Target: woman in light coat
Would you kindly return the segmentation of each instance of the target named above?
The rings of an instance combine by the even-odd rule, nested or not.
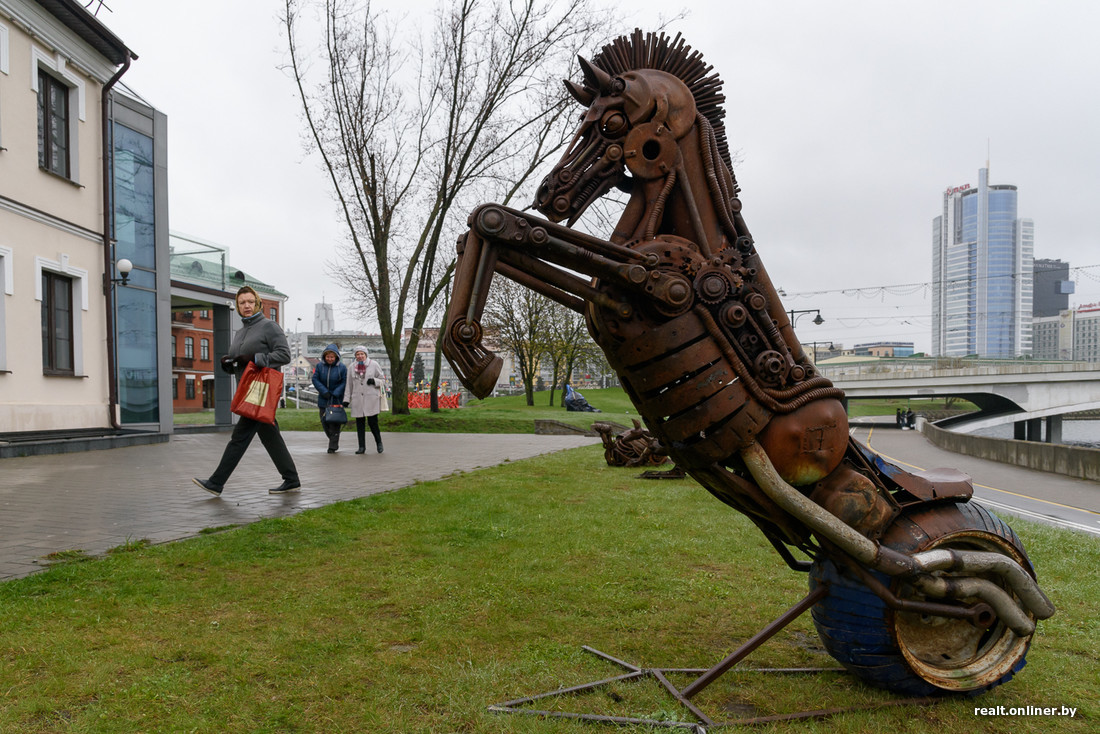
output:
[[[355,454],[365,454],[365,423],[369,424],[372,433],[376,442],[377,452],[382,454],[383,450],[378,420],[381,404],[381,397],[385,376],[379,364],[370,358],[366,346],[354,346],[354,361],[348,372],[346,398],[349,402],[349,416],[355,418],[359,447]]]

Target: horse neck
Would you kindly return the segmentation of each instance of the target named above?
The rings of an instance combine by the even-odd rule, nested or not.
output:
[[[716,182],[720,180],[732,181],[721,157],[710,156],[709,166],[712,177],[708,175],[708,159],[701,146],[709,144],[706,132],[697,124],[678,143],[680,153],[677,164],[666,176],[637,182],[614,236],[623,242],[636,239],[647,239],[664,234],[682,237],[697,243],[704,254],[714,253],[729,245],[732,233],[728,225],[724,225],[720,210],[729,212],[729,202]]]

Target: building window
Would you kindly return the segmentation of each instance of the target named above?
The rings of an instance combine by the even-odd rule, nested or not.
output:
[[[45,374],[59,374],[74,375],[73,346],[73,303],[71,279],[52,272],[42,271],[42,350],[43,370]]]
[[[277,308],[271,308],[270,311],[270,320],[277,322],[278,321],[277,314]]]
[[[200,313],[200,317],[204,319],[210,318],[209,317],[209,311],[207,310],[201,310]]]
[[[193,337],[185,337],[184,352],[184,359],[193,359],[194,353],[194,341]]]
[[[171,337],[171,355],[174,360],[177,353],[177,337],[173,334]]]
[[[191,376],[187,376],[186,379],[185,388],[186,392],[185,393],[186,399],[191,400],[195,399],[196,395],[195,390],[195,379]]]
[[[67,178],[70,177],[69,144],[69,88],[45,71],[39,69],[38,76],[38,147],[40,167]]]
[[[209,340],[204,338],[200,342],[200,359],[204,361],[209,361],[210,357],[209,348]]]
[[[178,399],[179,395],[179,381],[183,378],[176,378],[171,380],[172,386],[172,396],[173,400]]]

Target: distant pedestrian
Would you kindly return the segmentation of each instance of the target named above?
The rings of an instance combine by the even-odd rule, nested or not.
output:
[[[381,397],[385,376],[380,365],[369,357],[369,352],[365,346],[354,346],[354,361],[349,371],[347,396],[350,406],[350,416],[355,418],[358,443],[356,454],[365,454],[365,422],[369,425],[376,443],[377,452],[382,453],[383,449],[378,420],[381,407]]]
[[[898,429],[904,428],[904,417],[901,409],[899,407],[896,412],[896,425]]]
[[[290,362],[291,354],[285,334],[277,323],[264,317],[262,300],[253,288],[245,286],[238,290],[236,297],[237,310],[242,320],[242,327],[234,336],[228,355],[221,359],[221,368],[239,379],[251,361],[260,367],[278,368]],[[277,424],[268,424],[240,416],[218,466],[208,479],[193,478],[194,483],[212,494],[220,496],[227,481],[253,439],[257,434],[283,479],[281,486],[268,490],[272,495],[298,490],[301,486],[298,473]]]
[[[905,422],[909,429],[915,429],[915,415],[911,409],[908,409],[905,415]]]
[[[328,453],[336,453],[343,424],[324,421],[325,411],[330,405],[339,406],[343,405],[347,379],[347,367],[340,361],[339,346],[333,342],[327,346],[323,352],[321,361],[315,366],[312,378],[312,384],[318,392],[318,405],[323,430],[328,438]]]

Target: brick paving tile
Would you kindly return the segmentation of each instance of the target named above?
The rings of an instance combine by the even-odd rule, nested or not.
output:
[[[267,490],[280,484],[280,478],[258,439],[254,440],[220,498],[207,494],[191,482],[193,475],[205,479],[215,467],[228,438],[228,433],[176,434],[168,443],[60,455],[0,459],[0,580],[28,575],[46,567],[43,555],[77,548],[93,556],[140,538],[161,542],[191,537],[204,529],[290,515],[309,509],[477,469],[597,442],[594,438],[577,436],[383,433],[385,452],[377,455],[372,443],[367,454],[355,455],[355,434],[342,436],[340,452],[328,455],[326,440],[321,432],[287,432],[283,433],[302,480],[303,491],[281,496],[268,495]]]

